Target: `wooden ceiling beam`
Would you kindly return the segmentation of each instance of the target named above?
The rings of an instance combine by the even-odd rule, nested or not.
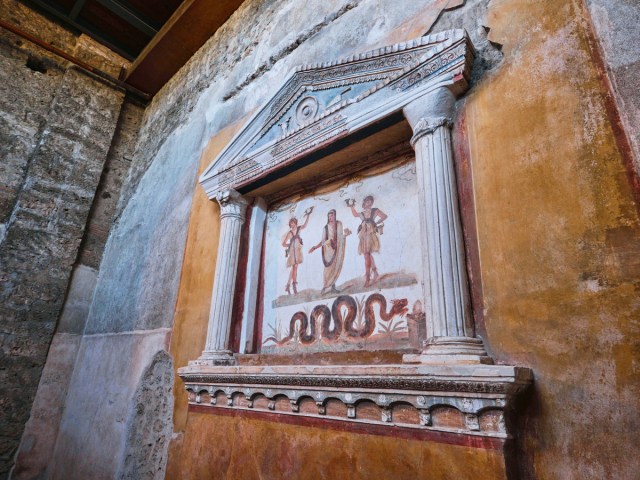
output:
[[[159,91],[162,87],[223,24],[242,3],[242,0],[185,0],[136,59],[127,74],[125,81],[134,87],[153,95]]]
[[[86,0],[76,0],[69,15],[69,19],[72,21],[76,21],[77,18],[84,5],[86,2]]]
[[[153,26],[151,21],[133,12],[118,2],[113,0],[97,0],[97,2],[110,11],[124,20],[135,28],[141,31],[150,37],[154,37],[159,31]]]

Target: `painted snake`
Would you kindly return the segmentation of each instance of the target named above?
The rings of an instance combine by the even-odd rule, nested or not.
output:
[[[359,330],[353,327],[353,319],[350,321],[345,320],[344,327],[347,336],[365,338],[369,337],[375,329],[375,314],[373,308],[374,303],[378,303],[380,307],[380,319],[387,322],[397,315],[405,315],[408,311],[408,303],[407,299],[391,300],[391,309],[386,313],[387,303],[386,299],[382,294],[376,293],[372,293],[367,299],[364,305],[364,326]]]
[[[296,323],[298,323],[299,340],[301,344],[310,344],[316,341],[316,325],[320,317],[322,318],[321,329],[322,338],[331,341],[338,339],[344,329],[345,333],[349,337],[367,338],[375,331],[375,313],[372,306],[377,302],[380,306],[380,316],[383,321],[388,321],[397,315],[403,315],[407,313],[407,299],[391,300],[391,309],[386,313],[387,302],[384,296],[378,293],[373,293],[367,299],[364,305],[364,325],[357,329],[354,324],[357,317],[357,303],[353,298],[347,295],[342,295],[336,298],[330,310],[327,305],[318,305],[313,308],[309,317],[302,311],[297,312],[291,317],[288,335],[280,340],[272,336],[265,339],[263,343],[272,341],[279,345],[284,345],[292,339],[296,331]],[[330,329],[332,317],[334,327]],[[343,316],[343,307],[346,307],[346,312]]]

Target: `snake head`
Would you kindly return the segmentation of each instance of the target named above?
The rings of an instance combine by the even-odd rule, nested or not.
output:
[[[408,301],[405,297],[404,299],[395,299],[391,300],[391,314],[396,315],[404,316],[408,311]]]

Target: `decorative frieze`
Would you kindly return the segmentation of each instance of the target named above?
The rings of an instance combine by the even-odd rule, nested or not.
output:
[[[393,85],[392,89],[406,90],[413,87],[423,80],[427,79],[442,69],[449,68],[457,62],[464,72],[467,53],[472,61],[473,55],[472,50],[469,49],[468,45],[464,44],[444,54],[434,57],[433,60],[427,62],[415,69]]]
[[[507,437],[504,419],[515,397],[531,383],[531,370],[514,367],[486,365],[431,368],[426,375],[424,367],[404,365],[381,365],[377,366],[336,366],[332,367],[310,366],[246,367],[209,368],[205,371],[181,369],[180,373],[189,394],[189,403],[211,407],[275,412],[279,414],[304,416],[399,427],[452,431],[484,436]]]
[[[341,61],[328,63],[302,66],[295,73],[284,89],[277,95],[271,107],[271,118],[265,123],[269,126],[273,125],[305,90],[300,88],[302,85],[312,86],[316,89],[322,88],[326,89],[374,80],[388,78],[390,72],[404,68],[415,63],[419,57],[420,53],[425,51],[431,44],[426,40],[430,37],[424,37],[405,44],[403,50],[390,48],[366,53],[356,57],[350,57]],[[378,57],[368,61],[367,56],[374,56]],[[405,49],[414,49],[409,52]]]
[[[285,140],[278,142],[271,152],[274,158],[286,151],[292,149],[292,147],[297,147],[294,152],[298,152],[310,148],[314,145],[312,141],[322,136],[323,132],[337,125],[344,124],[344,117],[338,114],[331,117],[310,125],[307,129],[300,130],[295,134]],[[324,135],[327,139],[331,137]]]

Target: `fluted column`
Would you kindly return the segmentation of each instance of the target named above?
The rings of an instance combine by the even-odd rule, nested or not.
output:
[[[210,313],[205,348],[200,358],[193,363],[200,365],[226,365],[235,363],[234,356],[228,346],[232,317],[232,310],[235,286],[238,266],[241,229],[244,222],[246,209],[248,202],[237,192],[233,190],[228,190],[217,194],[216,199],[220,206],[220,233]]]
[[[490,363],[481,339],[476,338],[471,310],[463,239],[451,142],[451,118],[455,101],[453,94],[447,88],[441,88],[405,107],[404,113],[413,130],[411,142],[416,154],[416,163],[419,193],[419,213],[421,225],[423,271],[426,300],[427,340],[421,355],[405,355],[404,362],[412,363]]]

